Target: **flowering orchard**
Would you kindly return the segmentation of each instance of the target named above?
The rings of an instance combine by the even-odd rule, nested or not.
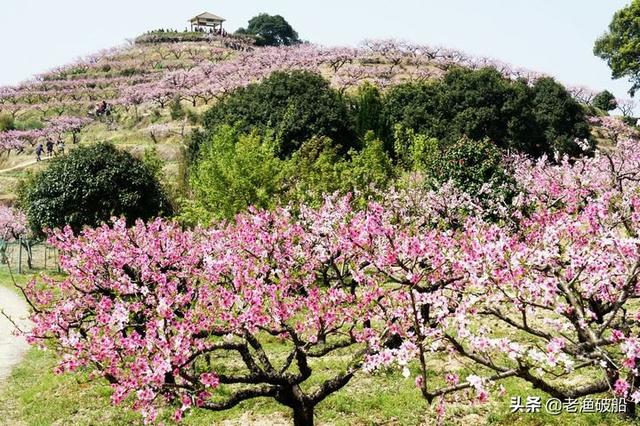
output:
[[[23,130],[11,130],[0,133],[0,145],[4,151],[9,152],[12,150],[19,152],[23,151],[26,146],[34,146],[39,142],[44,143],[48,140],[56,141],[61,140],[65,134],[71,134],[75,140],[76,136],[90,120],[85,118],[63,116],[49,120],[43,129]]]
[[[441,191],[393,190],[381,201],[356,211],[348,198],[327,198],[322,208],[299,207],[271,212],[251,211],[212,229],[183,230],[174,223],[159,220],[126,228],[123,220],[75,235],[68,229],[54,232],[49,241],[61,251],[61,265],[68,275],[61,283],[48,278],[30,283],[26,291],[33,309],[34,330],[28,336],[30,342],[54,348],[62,355],[59,372],[87,368],[112,384],[112,403],[130,402],[152,423],[163,406],[173,406],[177,421],[190,409],[225,410],[251,398],[269,397],[292,409],[295,425],[313,424],[315,406],[345,386],[358,374],[374,374],[379,369],[396,368],[406,377],[414,375],[417,390],[445,416],[447,402],[468,398],[486,402],[494,392],[502,392],[501,379],[518,378],[562,401],[605,392],[627,400],[627,415],[633,415],[640,398],[637,364],[640,357],[640,313],[638,309],[640,258],[640,156],[636,140],[620,137],[616,147],[579,160],[508,158],[521,191],[510,205],[492,206],[493,221],[485,221],[482,204],[446,185]],[[341,367],[321,367],[323,358],[340,354]],[[456,361],[474,373],[461,375],[445,367]]]
[[[248,50],[221,45],[215,41],[209,42],[146,43],[104,51],[50,71],[15,87],[0,87],[0,113],[9,114],[14,118],[35,116],[41,118],[67,116],[86,118],[100,102],[106,101],[118,111],[134,111],[137,117],[139,108],[164,109],[174,100],[186,101],[194,106],[208,104],[233,90],[263,79],[275,71],[301,69],[322,73],[342,92],[369,81],[382,88],[408,80],[422,80],[438,78],[455,65],[475,69],[486,67],[496,68],[506,79],[522,79],[531,84],[544,75],[488,58],[471,56],[457,50],[392,40],[365,41],[359,48],[327,48],[311,45]],[[20,150],[36,138],[50,136],[45,127],[38,135],[27,133],[0,134],[0,150]],[[590,104],[596,93],[584,87],[575,87],[570,91],[580,102]],[[630,103],[620,100],[618,104],[626,116],[633,109]]]

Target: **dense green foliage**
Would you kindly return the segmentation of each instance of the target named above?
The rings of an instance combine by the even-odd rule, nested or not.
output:
[[[128,153],[118,150],[111,144],[102,143],[87,147],[78,147],[66,156],[54,158],[47,169],[37,174],[20,189],[20,202],[26,213],[31,227],[35,234],[42,235],[42,229],[69,226],[76,232],[86,225],[95,226],[115,216],[124,216],[130,224],[138,218],[145,220],[159,215],[171,213],[171,207],[165,194],[154,174],[145,164]]]
[[[325,138],[317,138],[306,142],[288,163],[285,172],[285,180],[287,191],[284,197],[287,201],[302,202],[313,205],[319,205],[324,195],[337,192],[341,194],[354,193],[360,203],[374,195],[377,191],[386,189],[397,173],[391,160],[387,154],[381,141],[377,139],[371,133],[365,136],[363,148],[359,151],[351,150],[347,156],[343,156],[332,146],[331,141]]]
[[[182,106],[179,98],[177,98],[171,101],[169,108],[170,108],[170,115],[172,120],[179,120],[185,117],[186,113],[183,107]]]
[[[262,137],[255,132],[246,135],[229,126],[221,126],[203,148],[191,170],[190,183],[193,199],[185,201],[180,219],[187,224],[208,223],[215,219],[230,219],[250,206],[269,208],[279,204],[297,203],[303,201],[317,206],[326,194],[356,192],[356,196],[363,200],[372,195],[376,189],[385,189],[395,174],[395,170],[380,141],[371,135],[366,136],[363,150],[351,150],[346,156],[340,153],[330,139],[323,137],[312,138],[306,142],[287,160],[278,157],[278,145],[270,133]]]
[[[457,188],[468,194],[480,196],[483,201],[488,202],[493,201],[485,198],[508,200],[513,196],[515,190],[514,181],[503,162],[503,152],[493,143],[487,139],[479,141],[474,141],[464,137],[452,143],[441,143],[436,139],[417,134],[412,130],[396,126],[395,132],[394,149],[397,154],[397,165],[403,170],[421,172],[426,179],[425,184],[432,189],[438,189],[441,185],[450,182]]]
[[[612,93],[607,90],[604,90],[596,95],[593,100],[592,103],[593,106],[601,110],[606,112],[611,111],[617,108],[617,102],[615,97]]]
[[[441,151],[435,153],[436,155],[425,158],[424,167],[425,174],[433,179],[436,185],[451,181],[460,189],[469,194],[489,193],[494,194],[498,189],[508,187],[512,180],[503,164],[502,153],[494,144],[487,140],[479,141],[471,141],[463,138],[459,141],[448,146]],[[485,185],[490,191],[482,190]]]
[[[7,114],[0,114],[0,131],[4,131],[13,130],[15,129],[15,123],[14,119],[11,115]]]
[[[376,136],[380,136],[383,132],[383,109],[384,105],[381,93],[377,87],[368,83],[364,83],[358,90],[354,97],[352,106],[355,119],[355,127],[357,135],[362,138],[370,131],[373,131]]]
[[[355,93],[343,95],[331,88],[328,81],[317,74],[305,71],[277,72],[264,80],[232,92],[204,114],[202,131],[195,133],[192,143],[190,185],[193,198],[184,202],[181,217],[184,223],[207,223],[215,219],[230,219],[250,206],[269,209],[275,205],[302,202],[317,206],[326,194],[352,192],[359,201],[375,197],[398,178],[416,171],[421,172],[428,186],[436,188],[447,182],[473,195],[492,193],[504,200],[513,194],[512,180],[502,162],[504,152],[508,150],[538,156],[557,152],[576,156],[584,154],[575,138],[591,140],[583,109],[562,86],[550,78],[540,78],[534,85],[505,79],[494,69],[471,70],[456,68],[447,73],[442,80],[402,84],[383,93],[375,86],[365,82]]]
[[[283,72],[276,72],[262,82],[250,85],[234,92],[219,102],[205,114],[204,121],[205,133],[195,138],[195,151],[202,142],[208,140],[218,127],[225,124],[236,125],[244,134],[256,130],[262,135],[271,128],[280,146],[279,155],[283,158],[289,158],[305,141],[318,136],[328,136],[346,152],[357,145],[357,139],[354,134],[348,109],[338,92],[331,88],[328,82],[319,75],[305,71],[294,71],[289,73]]]
[[[602,35],[595,43],[594,50],[594,54],[605,60],[611,69],[613,78],[619,78],[626,77],[630,79],[632,86],[629,93],[633,96],[640,87],[640,0],[633,0],[631,4],[617,12],[614,16],[609,26],[609,31]]]
[[[501,148],[514,150],[536,156],[558,150],[562,153],[577,154],[578,146],[573,142],[575,138],[585,139],[589,138],[588,126],[580,106],[560,84],[549,78],[542,78],[531,87],[521,81],[510,81],[505,79],[494,69],[487,68],[475,71],[460,68],[450,71],[442,80],[423,83],[409,83],[397,86],[390,90],[385,99],[385,115],[389,133],[396,124],[450,144],[464,137],[474,140],[488,138]]]
[[[271,15],[263,13],[252,18],[249,22],[247,28],[241,28],[237,30],[236,34],[245,35],[251,35],[256,37],[256,44],[259,46],[287,46],[300,43],[298,34],[288,22],[280,15]]]
[[[221,126],[199,154],[198,160],[191,171],[190,182],[195,201],[185,203],[182,216],[184,222],[191,223],[201,222],[207,223],[214,219],[228,219],[250,206],[261,208],[268,208],[274,205],[278,193],[281,189],[281,173],[283,162],[277,156],[277,143],[270,137],[262,138],[256,134],[244,135],[229,126]]]

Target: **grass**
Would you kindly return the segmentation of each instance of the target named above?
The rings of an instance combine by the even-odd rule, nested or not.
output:
[[[52,352],[32,349],[0,390],[0,416],[7,425],[129,425],[142,423],[141,417],[124,406],[115,407],[110,404],[110,387],[102,380],[90,381],[87,372],[59,375],[52,374],[57,358]],[[396,372],[384,372],[376,375],[360,374],[343,390],[331,396],[317,407],[316,416],[319,425],[353,426],[378,425],[435,425],[435,411],[421,397],[411,379],[405,379]],[[556,416],[542,412],[534,414],[510,413],[510,397],[497,397],[487,404],[477,405],[462,401],[448,404],[446,424],[451,425],[558,425],[605,425],[620,426],[633,424],[613,414],[564,414]],[[257,399],[243,403],[231,410],[223,412],[192,411],[185,419],[184,425],[199,426],[218,424],[250,424],[271,425],[290,424],[290,412],[270,399]],[[506,395],[539,396],[545,401],[545,395],[516,380],[505,381]],[[169,409],[161,414],[163,424],[172,424]],[[324,367],[332,367],[335,360],[328,359]]]
[[[87,371],[61,375],[52,373],[58,358],[52,351],[30,350],[6,382],[0,385],[0,423],[9,425],[129,425],[142,423],[142,417],[125,405],[116,407],[110,404],[111,387],[103,380],[91,380]],[[404,378],[396,371],[385,371],[372,375],[360,373],[343,389],[327,398],[316,408],[316,420],[319,425],[353,426],[380,425],[408,426],[436,424],[435,407],[428,405],[414,385],[416,366],[412,366],[412,378]],[[510,412],[510,396],[540,396],[544,402],[548,397],[516,378],[504,382],[506,397],[494,396],[488,404],[471,404],[465,398],[448,402],[445,425],[507,425],[511,426],[572,425],[582,426],[593,425],[627,426],[633,424],[614,414],[570,414],[552,415],[543,411],[533,414]],[[292,423],[289,410],[270,399],[261,398],[247,401],[232,409],[224,412],[193,410],[186,416],[184,424],[189,426],[254,424],[259,425],[286,425]],[[347,349],[312,363],[314,374],[305,386],[312,386],[344,367],[350,355]],[[277,359],[283,356],[283,348],[274,338],[265,338],[263,343],[267,352]],[[7,268],[3,266],[0,270],[0,285],[17,290],[13,285]],[[161,416],[163,424],[173,424],[171,419],[172,409],[166,409]],[[458,365],[450,365],[462,378],[471,373]],[[16,275],[15,279],[20,284],[26,283],[33,275]],[[221,363],[231,370],[238,360],[222,359]],[[434,365],[439,362],[433,359],[429,364]]]
[[[0,286],[7,288],[14,291],[18,294],[21,294],[20,290],[16,288],[13,282],[12,277],[18,285],[22,286],[29,282],[37,273],[35,271],[30,273],[24,274],[19,274],[15,272],[12,274],[9,271],[7,265],[0,265]],[[12,266],[12,270],[16,269]]]

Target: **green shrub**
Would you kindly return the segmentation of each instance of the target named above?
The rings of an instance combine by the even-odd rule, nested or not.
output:
[[[369,131],[373,131],[376,137],[380,136],[382,132],[382,127],[383,123],[382,118],[383,104],[381,94],[377,87],[368,83],[366,83],[359,88],[353,100],[353,107],[355,119],[355,127],[357,135],[362,139]]]
[[[173,213],[165,193],[153,173],[145,164],[128,153],[120,151],[110,144],[101,143],[87,147],[78,147],[65,156],[53,158],[50,162],[48,168],[40,172],[24,184],[20,190],[20,203],[26,213],[32,230],[38,235],[42,235],[45,228],[60,228],[68,225],[77,233],[84,226],[96,226],[114,216],[124,216],[129,224],[138,219],[146,220],[160,215]]]
[[[201,143],[208,141],[220,125],[236,125],[242,133],[249,133],[255,130],[264,135],[266,130],[273,129],[280,147],[279,154],[281,158],[288,158],[298,149],[303,142],[317,136],[328,136],[340,147],[340,152],[345,153],[350,149],[357,146],[357,142],[346,104],[335,90],[330,87],[329,82],[317,74],[306,71],[294,71],[290,72],[276,72],[263,81],[235,91],[212,107],[204,116],[204,132],[195,135],[193,151],[197,152]]]
[[[410,83],[397,86],[391,89],[384,99],[385,137],[388,142],[393,140],[394,126],[399,124],[404,128],[435,138],[445,144],[452,144],[464,136],[474,140],[491,139],[499,148],[516,150],[535,156],[553,153],[556,148],[573,154],[579,147],[573,142],[575,138],[589,139],[589,131],[583,111],[562,86],[549,78],[541,78],[531,88],[524,82],[504,79],[499,72],[491,68],[476,70],[456,68],[446,74],[442,80],[424,83]]]
[[[179,98],[175,98],[177,99],[172,100],[170,104],[170,115],[172,120],[179,120],[185,117],[186,113],[182,106],[181,102]]]
[[[194,199],[184,203],[181,218],[183,222],[190,224],[200,223],[207,224],[213,219],[230,219],[251,205],[261,208],[272,207],[281,191],[281,171],[283,167],[282,160],[277,157],[278,147],[277,142],[270,136],[260,137],[256,132],[246,136],[230,126],[221,126],[213,135],[211,140],[200,152],[196,162],[191,170],[190,183]]]
[[[195,125],[202,123],[201,122],[201,118],[199,114],[195,111],[187,108],[186,113],[187,119],[190,124]]]
[[[155,176],[158,181],[162,181],[164,177],[163,169],[164,163],[158,154],[156,146],[152,146],[149,148],[145,149],[142,161],[149,171]]]
[[[574,100],[564,87],[551,78],[540,78],[530,90],[528,113],[531,117],[533,126],[533,135],[521,134],[521,140],[528,142],[524,145],[530,148],[526,151],[534,155],[557,152],[574,156],[582,155],[583,151],[575,142],[575,138],[588,140],[593,148],[595,142],[591,138],[589,127],[586,121],[583,110],[579,104]]]
[[[438,160],[440,155],[440,145],[437,139],[428,137],[421,134],[417,134],[411,129],[406,129],[399,125],[395,126],[393,150],[396,154],[396,163],[402,170],[411,170],[426,171],[432,166],[431,162]]]
[[[15,122],[13,117],[9,114],[0,114],[0,132],[3,131],[15,130]]]
[[[359,204],[363,205],[366,200],[387,188],[396,174],[393,164],[386,152],[381,141],[375,138],[372,132],[365,136],[364,146],[361,151],[352,150],[346,158],[338,153],[328,138],[316,138],[306,142],[302,146],[287,163],[285,183],[286,193],[282,194],[285,201],[298,203],[302,202],[315,206],[320,205],[325,195],[337,193],[344,195],[348,193],[354,193]]]
[[[472,195],[479,195],[483,186],[488,184],[493,188],[499,188],[512,180],[502,164],[502,152],[492,143],[488,140],[478,141],[463,138],[439,152],[430,151],[436,156],[423,162],[425,171],[428,176],[434,179],[437,185],[451,180],[458,188]]]
[[[125,68],[119,72],[119,75],[123,77],[130,77],[140,73],[140,70],[135,68]]]
[[[637,117],[623,116],[621,118],[624,123],[630,126],[634,126],[634,127],[638,125],[638,119]]]
[[[351,160],[346,168],[342,180],[345,182],[347,191],[356,191],[360,193],[360,197],[364,200],[389,186],[396,173],[391,159],[387,154],[382,141],[376,138],[373,132],[369,132],[364,139],[364,148],[360,151],[351,151]]]
[[[287,192],[283,199],[287,202],[304,203],[317,206],[321,203],[323,194],[331,194],[342,189],[344,184],[343,175],[348,165],[343,156],[338,153],[331,140],[325,137],[318,137],[305,142],[292,156],[285,165],[283,186],[287,188]]]
[[[15,129],[20,130],[27,130],[42,129],[44,126],[41,120],[34,117],[24,119],[15,121]]]
[[[616,97],[612,93],[607,90],[604,90],[595,96],[592,102],[593,106],[601,110],[606,112],[614,110],[617,108],[617,104]]]

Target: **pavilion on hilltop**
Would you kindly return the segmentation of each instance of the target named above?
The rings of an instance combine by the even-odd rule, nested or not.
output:
[[[214,14],[207,12],[201,14],[196,16],[189,21],[191,25],[191,31],[204,30],[209,29],[215,33],[222,34],[223,30],[222,26],[225,19],[221,17]]]

